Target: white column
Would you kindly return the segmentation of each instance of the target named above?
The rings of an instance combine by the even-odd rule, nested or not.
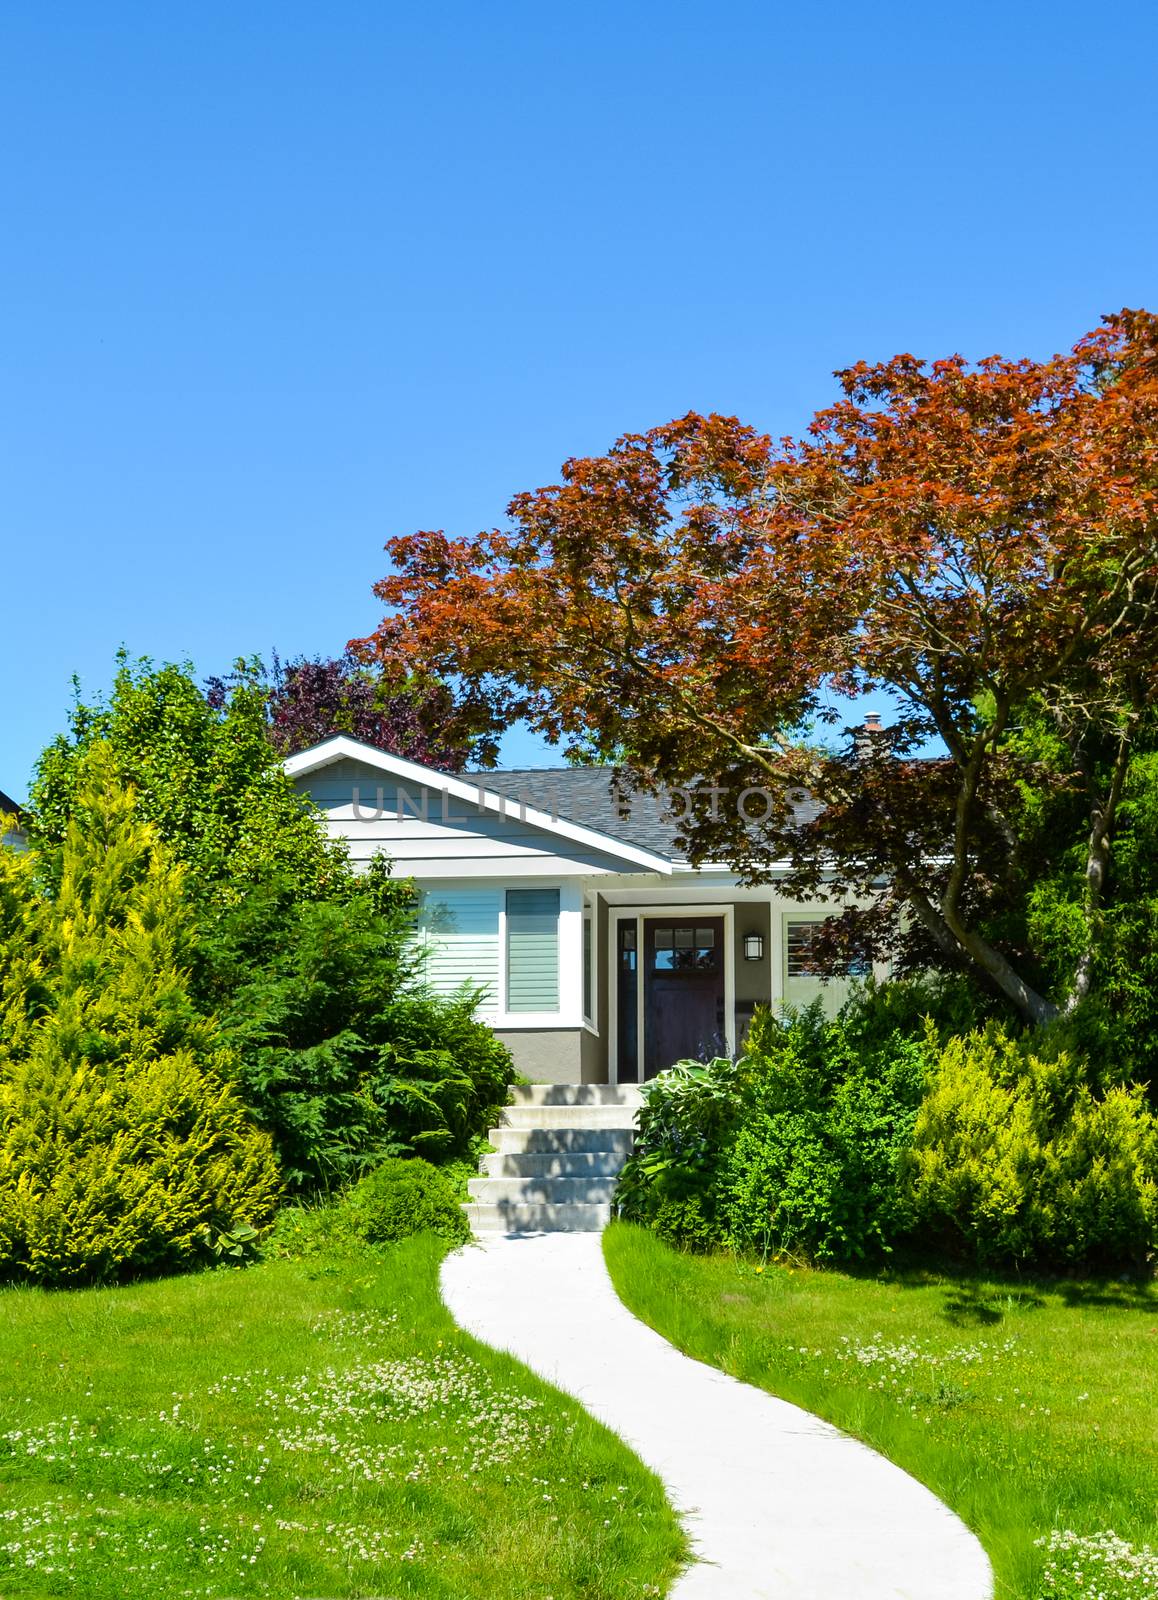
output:
[[[583,967],[582,932],[583,894],[581,884],[564,882],[560,887],[559,952],[559,1000],[560,1020],[565,1027],[582,1026],[582,971]]]

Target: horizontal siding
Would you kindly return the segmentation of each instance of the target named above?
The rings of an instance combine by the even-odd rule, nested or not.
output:
[[[451,995],[467,983],[486,989],[485,1009],[493,1011],[497,1008],[499,976],[499,929],[500,891],[494,889],[469,889],[424,893],[419,925],[425,950],[424,968],[427,981],[438,994]]]

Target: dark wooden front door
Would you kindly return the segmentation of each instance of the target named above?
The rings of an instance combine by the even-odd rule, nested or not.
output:
[[[724,982],[724,918],[702,917],[644,921],[644,1076],[650,1078],[683,1058],[705,1058],[725,1051]]]

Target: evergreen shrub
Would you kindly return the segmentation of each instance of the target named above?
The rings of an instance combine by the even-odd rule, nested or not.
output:
[[[1140,1086],[1091,1087],[1085,1066],[1068,1050],[1051,1050],[993,1027],[949,1040],[941,1051],[916,1120],[905,1168],[910,1225],[917,1240],[977,1263],[1098,1268],[1143,1263],[1158,1238],[1158,1125]]]
[[[236,1066],[213,1021],[200,1013],[189,996],[186,964],[194,935],[180,868],[170,858],[150,825],[136,818],[131,797],[99,743],[90,753],[60,856],[59,886],[51,897],[38,893],[31,862],[0,851],[0,1013],[7,1023],[0,1047],[0,1276],[46,1284],[104,1282],[211,1260],[223,1237],[262,1229],[272,1217],[280,1185],[270,1139],[253,1126],[230,1082]]]

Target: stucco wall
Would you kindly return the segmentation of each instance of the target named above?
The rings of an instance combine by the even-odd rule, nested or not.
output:
[[[582,1029],[561,1028],[537,1030],[496,1030],[497,1037],[510,1049],[517,1070],[532,1082],[569,1083],[588,1081],[583,1079],[582,1039],[591,1036]]]

